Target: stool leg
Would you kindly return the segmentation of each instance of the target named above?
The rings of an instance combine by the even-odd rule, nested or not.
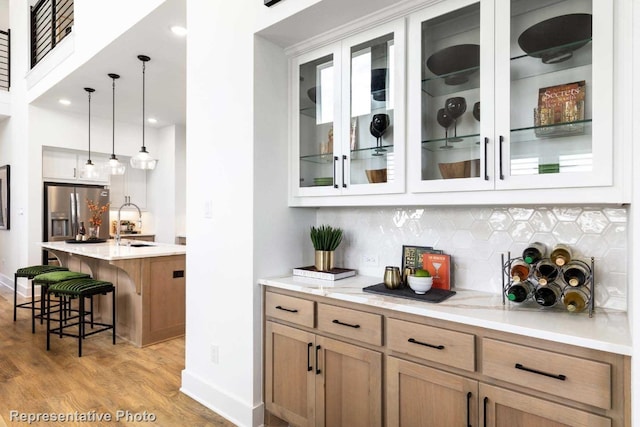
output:
[[[14,273],[14,303],[13,318],[14,322],[16,321],[17,317],[17,293],[18,279],[17,274]]]
[[[94,327],[94,317],[93,306],[94,308],[93,301],[93,295],[91,295],[89,296],[90,302],[90,321],[91,329],[95,328]]]
[[[34,300],[35,294],[35,286],[33,280],[30,280],[31,284],[31,311],[32,317],[31,315],[32,325],[32,334],[36,333],[35,332],[35,298]]]
[[[117,324],[116,317],[116,292],[114,288],[112,291],[112,335],[113,345],[117,344],[116,343],[116,322]]]
[[[84,297],[80,295],[79,301],[80,317],[79,321],[78,344],[78,357],[82,357],[82,341],[84,337],[85,331],[85,327],[84,306]]]
[[[50,295],[51,294],[47,293],[47,323],[46,321],[47,327],[47,328],[46,350],[49,351],[50,347],[50,314],[49,316],[50,310]]]

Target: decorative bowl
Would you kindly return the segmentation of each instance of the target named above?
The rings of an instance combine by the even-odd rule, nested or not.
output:
[[[467,82],[470,75],[477,71],[480,63],[480,46],[476,44],[462,44],[448,47],[436,52],[429,57],[426,62],[427,67],[435,74],[439,76],[445,76],[444,80],[446,85],[459,85]]]
[[[519,36],[518,43],[522,50],[530,56],[541,59],[544,64],[555,64],[566,60],[572,57],[574,51],[584,46],[591,40],[592,32],[592,14],[577,13],[558,16],[540,22],[530,27]]]
[[[479,176],[480,159],[475,159],[471,160],[467,160],[458,162],[448,163],[438,163],[439,168],[443,179],[463,178],[467,178],[471,177],[473,171],[473,176]]]
[[[424,294],[431,289],[433,282],[433,277],[418,277],[414,275],[408,275],[408,282],[411,289],[417,294]]]
[[[365,170],[366,175],[369,182],[370,183],[383,183],[387,182],[387,169],[385,168],[383,169],[369,170]]]
[[[378,69],[371,69],[371,92],[374,100],[379,101],[386,101],[386,88],[387,68],[380,68]]]

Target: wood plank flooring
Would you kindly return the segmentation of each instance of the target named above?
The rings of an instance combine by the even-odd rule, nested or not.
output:
[[[13,295],[11,290],[0,286],[0,426],[149,426],[206,426],[227,427],[233,424],[179,391],[181,371],[184,367],[184,339],[180,338],[140,349],[120,340],[113,347],[110,331],[88,337],[83,343],[83,357],[77,358],[77,340],[69,337],[62,338],[52,337],[51,350],[47,352],[45,325],[36,324],[36,334],[31,333],[30,310],[18,309],[18,320],[13,322]],[[25,422],[11,421],[11,410],[26,414],[45,413],[76,413],[91,416],[98,414],[111,414],[111,422]],[[120,421],[114,420],[120,414]]]

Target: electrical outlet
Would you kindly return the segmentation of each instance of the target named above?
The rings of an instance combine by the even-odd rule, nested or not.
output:
[[[218,364],[219,362],[219,347],[216,345],[212,345],[210,349],[211,362],[215,364]]]
[[[213,218],[213,201],[211,200],[206,200],[204,204],[204,218],[209,219]]]
[[[361,261],[361,265],[364,267],[377,267],[379,263],[378,257],[377,255],[369,254],[365,254],[367,255],[362,255]]]

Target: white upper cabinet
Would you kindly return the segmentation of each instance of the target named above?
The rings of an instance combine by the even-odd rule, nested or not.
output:
[[[409,190],[415,192],[487,190],[558,189],[584,187],[605,187],[613,185],[613,52],[613,7],[611,2],[584,0],[499,0],[459,1],[449,0],[411,15],[408,51]]]
[[[405,37],[403,20],[397,20],[291,59],[291,65],[291,188],[292,204],[296,204],[296,198],[312,196],[334,196],[399,193],[405,192],[405,114]]]
[[[88,178],[83,175],[82,170],[87,160],[87,153],[74,150],[69,150],[50,147],[44,147],[42,155],[42,175],[44,181],[95,184],[100,184],[107,185],[109,182],[109,173],[102,167],[108,160],[108,156],[104,154],[92,153],[91,158],[98,174],[96,177]]]

